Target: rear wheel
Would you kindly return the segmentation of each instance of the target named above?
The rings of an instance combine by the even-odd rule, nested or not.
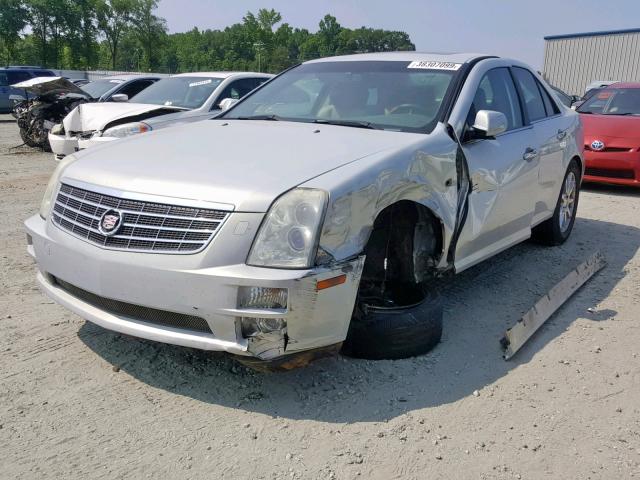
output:
[[[532,234],[532,238],[540,243],[552,246],[563,244],[569,238],[575,222],[579,198],[579,190],[581,171],[577,161],[573,160],[570,164],[565,175],[555,210],[552,217],[534,228]]]

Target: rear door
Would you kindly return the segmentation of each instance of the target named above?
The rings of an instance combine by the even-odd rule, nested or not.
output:
[[[456,269],[462,270],[530,236],[530,227],[536,201],[538,180],[539,158],[537,154],[537,139],[533,126],[527,124],[522,105],[509,68],[499,66],[488,71],[481,79],[468,115],[466,131],[470,133],[477,111],[488,110],[501,112],[507,117],[508,130],[492,139],[463,139],[463,149],[467,162],[472,185],[468,206],[468,214],[457,244],[456,257]]]
[[[532,226],[551,216],[555,208],[560,185],[564,175],[563,156],[567,146],[566,141],[567,130],[571,125],[562,114],[560,108],[541,82],[536,79],[534,74],[525,68],[513,67],[512,71],[516,84],[524,103],[526,120],[533,126],[537,139],[540,167],[538,177],[538,186]]]

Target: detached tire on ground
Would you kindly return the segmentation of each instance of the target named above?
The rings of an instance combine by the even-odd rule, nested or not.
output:
[[[441,297],[434,293],[428,293],[424,300],[414,305],[399,307],[358,306],[353,316],[347,338],[343,347],[343,353],[349,356],[373,360],[390,359],[401,359],[425,354],[438,344],[442,337],[443,307]]]

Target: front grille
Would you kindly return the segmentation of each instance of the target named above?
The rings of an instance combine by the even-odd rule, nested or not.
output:
[[[610,152],[628,152],[632,151],[632,148],[626,147],[606,147],[602,150],[593,150],[590,145],[585,145],[585,150],[590,151],[597,152],[595,153]]]
[[[635,175],[633,170],[616,170],[612,169],[592,168],[585,168],[585,175],[601,177],[613,178],[624,179],[634,179]]]
[[[53,276],[55,284],[71,295],[88,304],[110,313],[161,326],[170,327],[206,333],[211,334],[212,332],[205,319],[195,316],[167,311],[146,307],[110,299],[96,295]]]
[[[56,199],[52,214],[52,221],[64,230],[101,247],[110,249],[183,254],[194,253],[204,248],[213,237],[230,212],[216,210],[193,208],[119,198],[62,184]],[[123,222],[117,234],[110,236],[104,235],[99,229],[101,216],[110,209],[118,210],[123,218]]]

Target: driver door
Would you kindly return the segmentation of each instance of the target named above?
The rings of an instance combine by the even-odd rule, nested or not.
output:
[[[471,131],[478,110],[491,110],[501,112],[506,116],[508,124],[507,131],[493,138],[463,140],[463,150],[467,160],[472,187],[469,199],[467,216],[456,247],[455,265],[457,272],[467,268],[529,237],[532,218],[537,197],[539,161],[536,135],[534,129],[525,123],[525,118],[513,79],[508,68],[500,67],[488,71],[479,84],[467,121],[467,132]]]

